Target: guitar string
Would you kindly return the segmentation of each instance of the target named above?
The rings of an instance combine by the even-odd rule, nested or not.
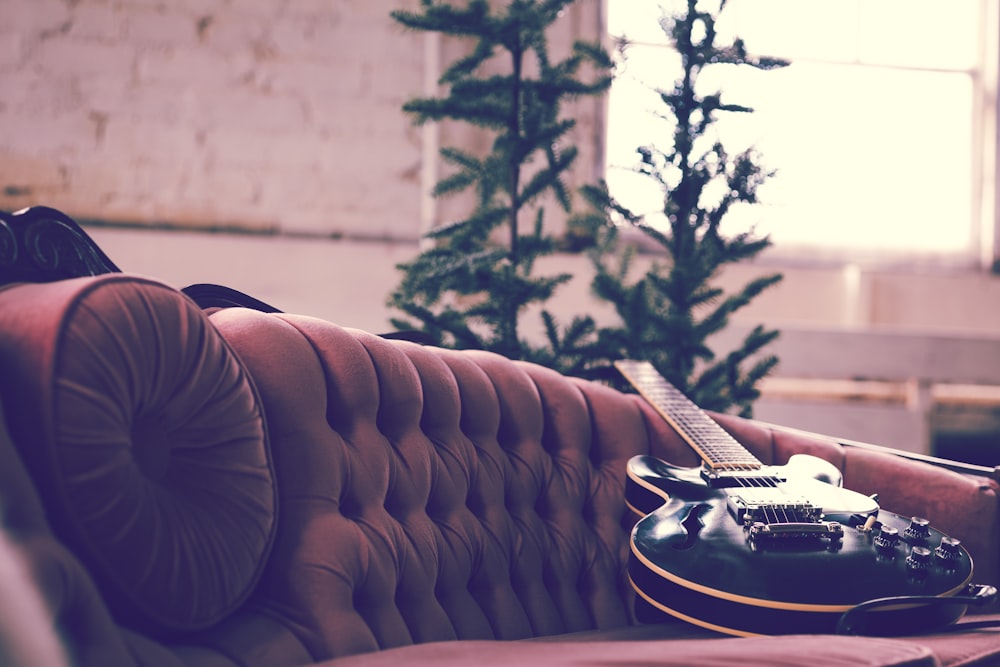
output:
[[[723,452],[727,446],[734,452],[747,454],[746,449],[714,422],[708,423],[709,417],[695,406],[696,414],[702,421],[702,430],[688,432],[691,438],[700,440],[697,447],[701,451],[706,452],[710,458],[714,459],[713,463],[719,463],[720,452],[712,443],[712,436],[719,439],[718,442],[724,443]],[[749,472],[760,468],[747,463],[737,464],[728,464],[722,463],[721,471],[732,473],[738,487],[747,489],[766,488],[779,489],[776,479],[771,475],[760,476],[738,474],[742,472]],[[769,524],[791,523],[801,518],[795,511],[782,504],[762,503],[761,507],[763,522]],[[680,406],[687,404],[679,401]]]
[[[716,423],[695,404],[678,390],[657,374],[643,374],[647,376],[639,379],[653,380],[657,386],[652,390],[646,389],[655,405],[661,404],[667,409],[674,407],[674,414],[670,417],[683,429],[691,441],[700,440],[692,443],[700,456],[713,466],[719,466],[721,451],[714,445],[704,440],[706,436],[714,435],[727,445],[730,452],[753,459],[753,462],[733,463],[721,463],[721,467],[715,468],[728,473],[735,473],[733,478],[739,488],[778,488],[778,483],[770,476],[759,477],[751,475],[744,476],[737,473],[758,469],[762,465],[744,447]],[[763,504],[763,517],[768,524],[789,523],[805,519],[800,511],[782,505],[778,506]],[[700,419],[701,423],[696,425],[689,418],[676,414],[680,407],[693,408],[694,412]],[[656,399],[664,399],[662,403]]]

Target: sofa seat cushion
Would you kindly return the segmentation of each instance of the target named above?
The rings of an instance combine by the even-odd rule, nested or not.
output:
[[[491,667],[526,665],[608,667],[647,665],[686,667],[746,665],[832,667],[938,667],[938,663],[930,649],[915,643],[898,640],[867,637],[792,635],[776,637],[717,639],[674,639],[662,641],[604,642],[586,642],[564,641],[538,642],[530,641],[502,642],[464,641],[431,643],[321,663],[318,667],[453,667],[472,665]]]
[[[3,399],[12,438],[36,484],[55,533],[76,553],[95,577],[111,609],[122,622],[156,633],[197,630],[210,626],[228,615],[247,598],[258,578],[275,533],[276,493],[262,412],[250,376],[198,307],[180,292],[150,280],[116,274],[41,284],[14,285],[0,291],[0,372],[5,377]]]

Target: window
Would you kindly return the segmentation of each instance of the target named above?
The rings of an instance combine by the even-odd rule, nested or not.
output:
[[[970,265],[993,261],[995,167],[996,43],[1000,29],[993,2],[983,0],[729,0],[718,24],[720,35],[739,35],[753,54],[783,57],[793,62],[788,68],[763,72],[747,67],[716,66],[705,69],[698,84],[702,93],[723,90],[723,100],[754,107],[754,114],[719,114],[718,133],[730,152],[752,145],[761,151],[763,164],[779,173],[758,190],[762,203],[735,210],[724,224],[745,229],[751,225],[775,241],[770,255],[810,260],[921,262]],[[661,193],[650,180],[631,172],[637,146],[671,140],[670,127],[652,114],[666,110],[650,87],[670,87],[679,74],[679,60],[659,27],[660,5],[669,10],[685,3],[650,0],[608,0],[609,33],[626,37],[632,45],[610,95],[607,178],[613,195],[635,210],[654,214],[661,209]]]

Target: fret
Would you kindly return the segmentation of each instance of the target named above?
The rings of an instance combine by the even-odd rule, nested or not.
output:
[[[761,468],[760,461],[720,426],[706,413],[658,373],[649,361],[620,360],[615,362],[616,368],[659,413],[664,417],[695,451],[709,468],[717,469],[755,470]]]

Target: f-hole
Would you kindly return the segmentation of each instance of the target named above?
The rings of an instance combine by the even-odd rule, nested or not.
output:
[[[685,515],[680,524],[684,530],[684,541],[678,540],[672,544],[673,548],[680,550],[685,550],[693,547],[700,531],[704,528],[704,524],[701,520],[701,515],[708,505],[704,504],[695,504],[688,507]]]

